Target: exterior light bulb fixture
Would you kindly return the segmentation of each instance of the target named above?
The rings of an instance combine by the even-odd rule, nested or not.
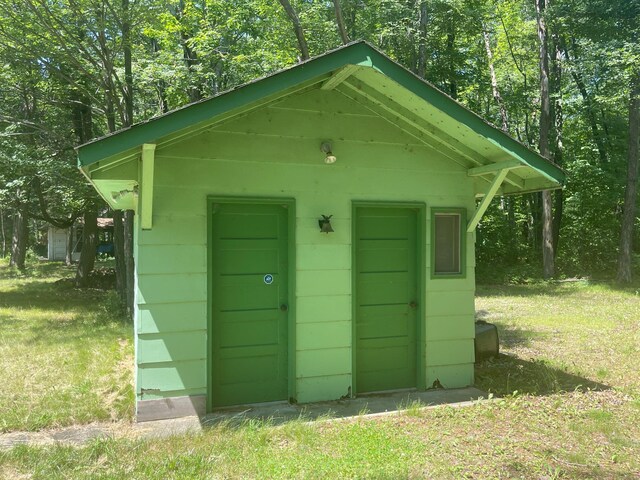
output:
[[[331,164],[335,163],[337,159],[336,157],[332,152],[332,146],[330,141],[324,141],[323,143],[322,141],[320,148],[323,153],[325,153],[325,157],[324,162],[327,164]]]

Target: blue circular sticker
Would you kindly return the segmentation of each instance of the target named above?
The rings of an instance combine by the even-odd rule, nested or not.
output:
[[[264,283],[268,285],[272,284],[273,282],[273,276],[270,274],[266,274],[264,277]]]

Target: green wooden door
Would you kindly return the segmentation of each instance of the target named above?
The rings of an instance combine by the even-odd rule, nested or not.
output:
[[[288,288],[287,281],[288,259],[288,211],[286,205],[276,204],[217,203],[213,206],[211,222],[212,301],[212,405],[219,406],[282,400],[287,399],[288,357]]]
[[[418,265],[416,252],[417,236],[417,210],[409,208],[381,207],[358,207],[356,211],[355,265],[356,271],[355,285],[356,319],[355,334],[356,364],[356,393],[416,387],[417,367],[417,331]]]

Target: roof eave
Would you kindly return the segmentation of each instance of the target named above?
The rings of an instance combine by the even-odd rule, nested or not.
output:
[[[501,149],[510,156],[533,168],[559,188],[566,182],[566,174],[561,168],[490,123],[426,81],[395,62],[383,53],[371,46],[371,58],[373,67],[419,97],[447,114],[457,121],[465,125]]]
[[[486,139],[511,157],[532,168],[556,188],[564,184],[567,175],[562,169],[497,128],[455,100],[392,60],[367,42],[358,41],[236,88],[206,100],[186,106],[78,147],[78,164],[90,177],[88,166],[102,165],[137,155],[141,144],[148,143],[157,143],[207,125],[224,115],[241,112],[288,94],[298,87],[322,81],[335,71],[346,65],[355,65],[372,67],[415,95],[437,108]]]

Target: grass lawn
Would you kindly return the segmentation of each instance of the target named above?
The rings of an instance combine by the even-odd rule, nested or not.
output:
[[[422,411],[413,404],[399,415],[334,422],[293,422],[280,426],[253,421],[240,425],[219,425],[201,433],[158,440],[98,440],[82,448],[23,446],[0,452],[0,478],[344,478],[637,478],[640,474],[640,375],[637,363],[640,352],[640,296],[634,291],[577,282],[506,287],[479,287],[476,305],[480,317],[499,325],[503,357],[483,363],[476,369],[477,385],[502,398],[461,409],[448,407]],[[119,363],[129,360],[128,330],[104,311],[104,295],[83,311],[92,326],[87,332],[81,321],[68,330],[67,337],[85,337],[83,342],[60,343],[58,353],[84,344],[104,345],[101,375],[87,365],[68,377],[63,364],[45,369],[57,372],[59,381],[46,384],[55,391],[40,390],[39,396],[51,397],[49,409],[63,409],[53,398],[83,381],[81,375],[104,380],[90,385],[88,397],[109,388],[122,400],[108,403],[96,411],[113,413],[115,417],[126,418],[128,414],[122,402],[133,402],[129,391],[116,389],[118,374],[123,384],[130,380]],[[50,325],[54,321],[44,313],[23,316],[25,333],[16,333],[11,348],[27,350],[38,324]],[[6,280],[14,283],[14,296],[20,299],[19,292],[40,285],[44,300],[49,289],[37,280]],[[47,310],[62,318],[82,305],[81,294],[73,290],[70,309],[48,306]],[[44,414],[50,410],[31,394],[17,402],[37,404]],[[3,294],[1,315],[11,317],[7,303]],[[45,349],[50,352],[60,342],[51,340]],[[8,333],[3,323],[0,327],[2,338]],[[16,361],[5,362],[11,370]],[[65,414],[68,421],[75,408]],[[122,348],[128,353],[112,354]],[[43,306],[30,310],[44,312]],[[3,339],[1,348],[9,348]]]
[[[113,293],[100,290],[77,290],[65,282],[54,283],[62,277],[71,277],[74,271],[60,263],[31,263],[26,274],[21,274],[7,267],[7,263],[3,260],[0,264],[0,431],[31,430],[104,420],[130,419],[133,411],[132,366],[132,328],[119,313]]]

